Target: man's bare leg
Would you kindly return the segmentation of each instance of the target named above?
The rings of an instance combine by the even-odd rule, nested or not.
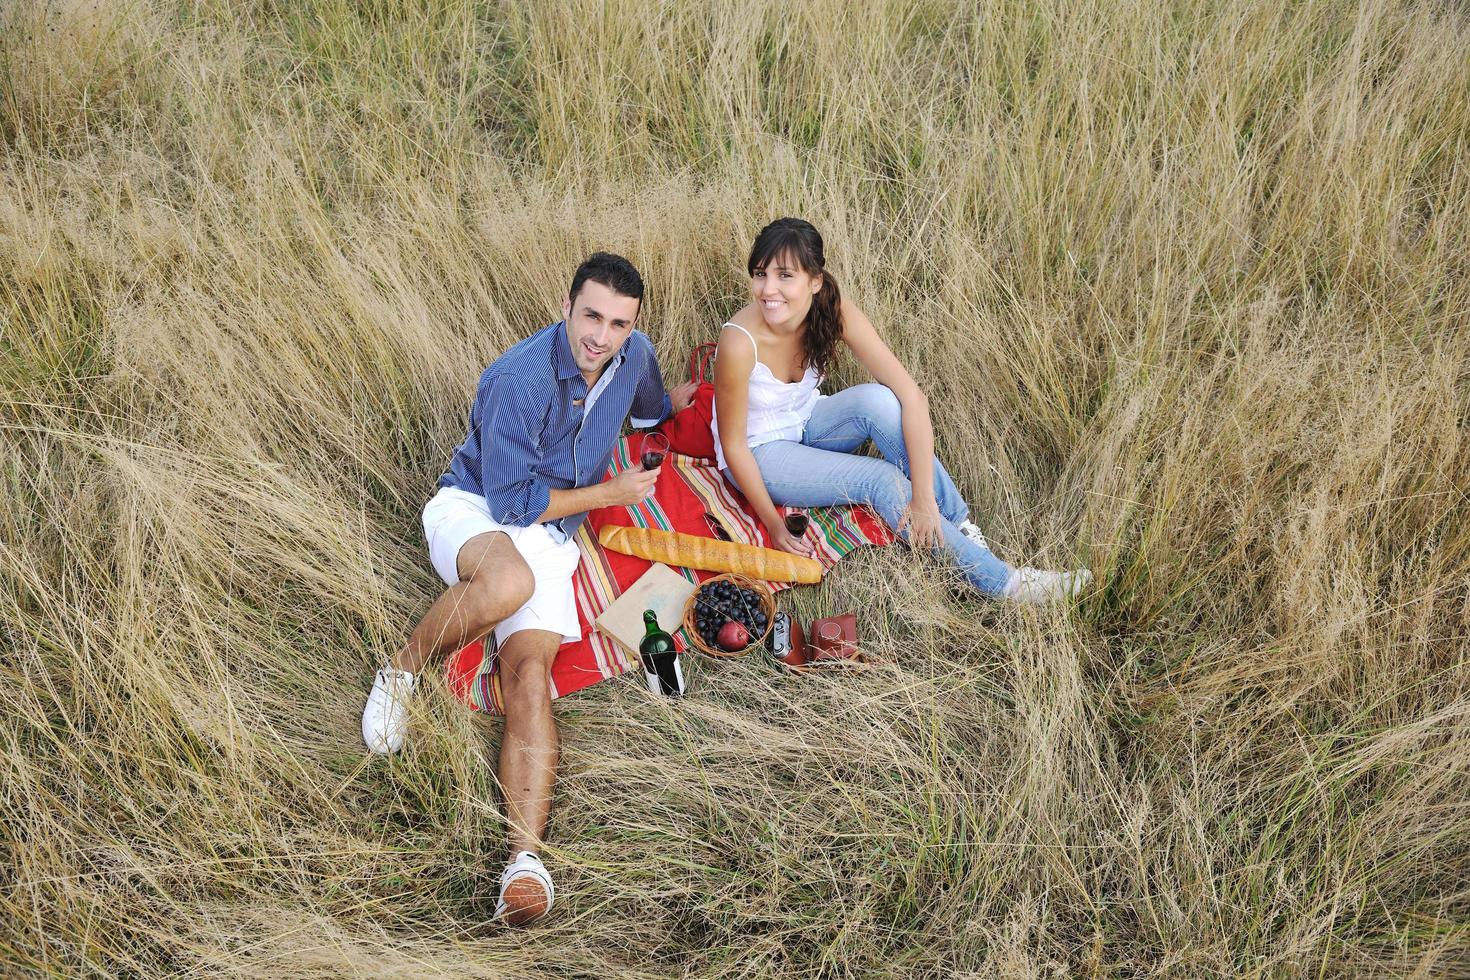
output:
[[[534,590],[534,575],[507,535],[498,531],[477,535],[462,546],[458,556],[459,581],[438,598],[413,631],[408,642],[387,667],[377,672],[363,712],[362,737],[369,750],[381,754],[398,752],[407,736],[407,704],[416,686],[418,674],[430,657],[455,649],[484,634],[526,603]]]
[[[458,649],[478,637],[515,612],[529,600],[534,589],[534,576],[506,533],[494,531],[473,537],[461,547],[457,560],[460,581],[446,590],[425,614],[390,664],[395,668],[417,674],[430,658]]]
[[[506,716],[498,773],[505,801],[510,857],[502,877],[496,916],[512,926],[527,925],[550,910],[553,899],[551,878],[538,857],[547,824],[559,750],[558,734],[551,712],[549,682],[550,666],[563,637],[557,633],[538,630],[520,630],[508,637],[499,652],[499,669]]]
[[[509,850],[512,860],[521,850],[539,853],[548,818],[559,752],[558,732],[552,715],[549,683],[551,663],[562,641],[561,634],[539,630],[522,630],[510,635],[499,652],[499,670],[505,709],[505,725],[500,753],[499,778],[505,798]]]

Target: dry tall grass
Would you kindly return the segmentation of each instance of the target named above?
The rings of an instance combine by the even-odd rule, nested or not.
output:
[[[919,0],[712,3],[279,0],[103,3],[21,1],[0,7],[0,754],[0,962],[6,975],[1123,976],[1449,975],[1470,973],[1470,435],[1470,23],[1455,4],[1397,0],[1140,4]],[[802,610],[862,607],[882,668],[856,681],[779,678],[756,663],[695,664],[695,697],[673,709],[617,682],[562,703],[564,758],[551,831],[559,910],[545,927],[509,935],[487,924],[504,836],[492,774],[499,726],[472,718],[432,684],[401,758],[369,758],[357,730],[370,675],[436,593],[416,515],[459,437],[476,373],[505,346],[553,318],[574,261],[596,246],[629,253],[652,286],[645,322],[671,374],[741,299],[743,250],[761,223],[790,212],[818,222],[839,276],[932,395],[942,451],[1004,557],[1050,564],[1087,560],[1103,587],[1077,611],[1035,613],[947,595],[939,572],[896,549],[848,559]]]

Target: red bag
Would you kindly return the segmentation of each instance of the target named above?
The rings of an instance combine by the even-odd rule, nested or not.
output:
[[[657,427],[669,440],[671,450],[678,454],[701,458],[715,458],[715,449],[712,429],[714,389],[711,379],[711,368],[717,344],[711,341],[697,346],[691,354],[690,379],[699,383],[693,400],[690,405]]]

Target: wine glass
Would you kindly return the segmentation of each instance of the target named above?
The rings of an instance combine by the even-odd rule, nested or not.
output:
[[[643,470],[651,470],[660,466],[669,450],[669,439],[661,433],[656,432],[645,435],[641,448],[641,462]]]
[[[810,523],[809,515],[800,511],[794,511],[787,514],[784,519],[786,530],[794,537],[800,538],[805,535]]]

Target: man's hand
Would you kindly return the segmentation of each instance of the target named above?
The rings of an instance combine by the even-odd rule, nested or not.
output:
[[[627,469],[605,483],[607,498],[607,506],[633,506],[652,496],[655,482],[661,470],[661,466],[651,470]]]
[[[698,384],[692,380],[678,385],[669,392],[672,406],[671,414],[675,414],[692,404],[696,392],[698,388]]]

